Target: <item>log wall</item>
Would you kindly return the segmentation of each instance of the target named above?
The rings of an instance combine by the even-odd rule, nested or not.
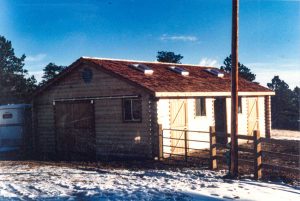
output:
[[[34,119],[36,119],[35,125],[36,147],[43,157],[53,156],[55,159],[55,131],[54,108],[53,102],[55,99],[83,97],[114,96],[140,95],[142,100],[142,122],[131,123],[129,122],[123,122],[122,115],[122,99],[107,99],[94,101],[95,117],[95,123],[97,154],[98,158],[114,156],[119,157],[152,157],[152,134],[154,125],[152,122],[152,108],[155,103],[152,99],[150,94],[145,90],[93,67],[82,64],[81,66],[71,72],[64,78],[57,82],[41,93],[34,99],[33,103],[35,108]],[[84,68],[90,68],[93,72],[93,80],[89,83],[85,83],[81,77],[81,73]]]

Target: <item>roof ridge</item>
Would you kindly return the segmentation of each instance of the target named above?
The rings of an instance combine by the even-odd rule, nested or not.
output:
[[[116,61],[133,62],[146,63],[157,64],[170,65],[187,66],[191,66],[205,68],[216,68],[218,67],[210,66],[202,66],[194,64],[186,64],[170,63],[165,62],[151,61],[134,60],[126,59],[121,59],[107,58],[95,57],[81,56],[83,57],[79,57],[85,59],[103,60]]]

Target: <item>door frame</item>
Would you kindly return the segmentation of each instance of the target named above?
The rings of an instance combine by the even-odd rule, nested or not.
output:
[[[217,97],[216,99],[215,97],[214,104],[214,114],[215,126],[216,132],[218,132],[216,124],[217,120],[216,116],[218,111],[217,109],[216,111],[216,101],[217,99],[222,101],[223,103],[222,109],[223,111],[223,115],[222,115],[223,117],[224,129],[223,131],[225,136],[224,137],[223,135],[224,139],[223,143],[227,144],[228,142],[227,134],[228,130],[227,132],[228,127],[227,122],[227,104],[226,97]],[[216,135],[217,140],[218,142],[218,136],[220,140],[220,136]]]

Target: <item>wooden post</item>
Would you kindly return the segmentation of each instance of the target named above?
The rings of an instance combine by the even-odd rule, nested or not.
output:
[[[266,96],[264,97],[265,107],[265,130],[266,138],[271,138],[271,98],[270,96]]]
[[[238,73],[238,19],[238,8],[239,0],[232,0],[232,44],[231,48],[232,64],[231,77],[232,75],[231,88],[231,157],[230,176],[234,178],[238,177],[238,142],[237,138],[238,128]]]
[[[262,176],[262,152],[261,147],[260,132],[259,130],[255,130],[253,134],[254,153],[254,175],[255,179],[260,179]]]
[[[37,124],[36,126],[37,120],[37,113],[35,105],[35,103],[32,99],[31,103],[32,107],[31,119],[32,117],[31,130],[31,136],[33,148],[31,151],[34,153],[32,153],[34,158],[37,159],[40,157],[37,153],[39,153],[38,141],[37,128]]]
[[[215,128],[214,126],[210,126],[210,169],[213,170],[217,169],[216,150],[216,135]]]
[[[163,134],[162,125],[160,124],[158,124],[158,159],[161,160],[162,160],[164,156],[163,155]]]
[[[187,163],[188,158],[187,160],[188,156],[188,149],[187,136],[187,132],[185,129],[184,133],[184,137],[185,149],[185,160]]]

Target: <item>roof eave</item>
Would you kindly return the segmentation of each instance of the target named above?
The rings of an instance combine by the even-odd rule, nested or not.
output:
[[[155,97],[161,98],[172,97],[172,98],[177,97],[204,97],[225,97],[223,96],[229,97],[231,96],[231,92],[155,92]],[[263,92],[238,92],[238,95],[241,96],[271,96],[275,95],[275,92],[271,91],[267,91]]]

